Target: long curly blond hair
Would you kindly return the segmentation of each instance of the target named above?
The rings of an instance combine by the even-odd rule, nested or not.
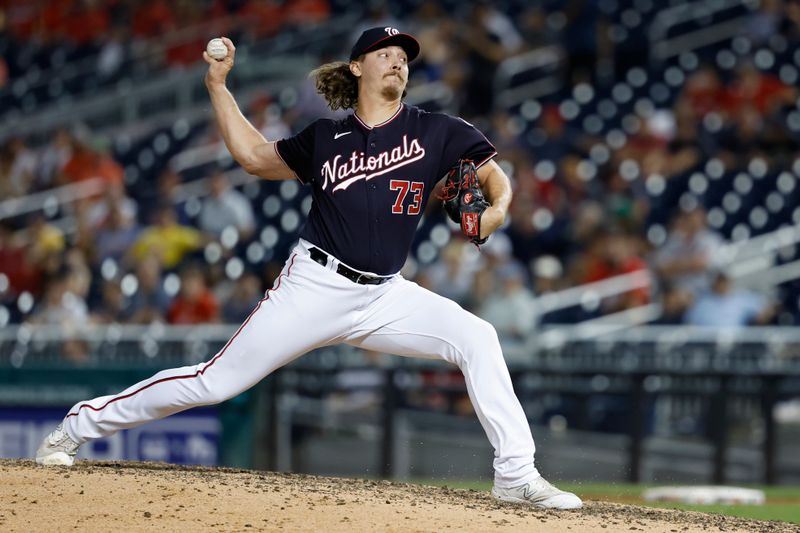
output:
[[[358,98],[358,78],[350,72],[349,62],[337,61],[322,65],[310,73],[309,77],[314,79],[317,92],[325,98],[331,110],[344,109],[355,109]]]

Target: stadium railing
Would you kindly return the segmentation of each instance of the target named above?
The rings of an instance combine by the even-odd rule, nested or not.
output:
[[[24,196],[0,201],[0,220],[12,218],[18,216],[40,211],[56,213],[62,205],[70,204],[76,201],[97,196],[105,190],[105,184],[101,178],[93,178],[79,183],[69,184]]]
[[[743,0],[720,0],[713,2],[689,2],[663,9],[656,14],[650,28],[649,35],[651,58],[658,62],[710,45],[731,39],[739,34],[758,3],[757,1]]]
[[[495,100],[495,106],[505,109],[511,108],[529,100],[534,100],[555,93],[564,86],[560,71],[566,58],[564,50],[557,46],[546,46],[506,59],[499,64],[493,81]]]

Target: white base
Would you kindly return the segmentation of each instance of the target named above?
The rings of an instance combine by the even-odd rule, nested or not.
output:
[[[674,502],[690,504],[725,504],[736,505],[740,504],[761,505],[765,503],[764,491],[737,487],[715,486],[678,486],[676,487],[662,487],[645,490],[643,496],[646,501]]]

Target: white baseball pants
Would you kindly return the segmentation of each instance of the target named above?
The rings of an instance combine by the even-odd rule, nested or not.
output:
[[[481,423],[494,449],[495,483],[502,488],[516,486],[539,475],[534,466],[534,442],[523,410],[515,395],[494,327],[463,309],[455,303],[397,275],[381,285],[359,285],[336,273],[335,259],[325,267],[310,259],[308,249],[311,245],[302,240],[295,248],[274,285],[220,352],[208,361],[197,365],[164,370],[116,395],[100,397],[73,405],[63,422],[67,434],[78,443],[110,435],[122,429],[134,427],[193,407],[220,403],[247,390],[273,371],[307,352],[322,346],[343,343],[384,353],[427,358],[440,358],[458,366],[464,374],[469,396]]]

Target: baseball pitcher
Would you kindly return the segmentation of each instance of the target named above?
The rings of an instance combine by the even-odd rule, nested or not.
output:
[[[203,52],[209,66],[205,81],[221,133],[231,154],[247,172],[271,180],[296,180],[311,188],[313,203],[300,239],[272,287],[218,354],[198,365],[166,370],[115,395],[80,402],[70,409],[63,422],[42,442],[35,459],[40,464],[71,465],[80,444],[197,406],[215,404],[238,395],[281,366],[318,347],[340,343],[395,355],[443,359],[458,366],[464,374],[470,399],[495,452],[493,494],[497,499],[550,508],[573,509],[583,505],[576,495],[558,490],[541,477],[534,464],[534,443],[528,422],[514,391],[494,327],[450,301],[400,276],[418,224],[435,184],[446,175],[443,197],[449,216],[459,223],[469,239],[479,245],[503,223],[511,198],[510,180],[493,160],[497,152],[484,135],[464,120],[443,114],[425,112],[403,102],[410,64],[421,51],[416,38],[390,27],[365,30],[352,48],[349,61],[326,64],[312,72],[317,88],[332,109],[353,109],[343,120],[318,119],[295,136],[277,141],[267,140],[244,118],[225,82],[234,64],[235,46],[229,39],[223,38],[228,54],[218,60]]]

